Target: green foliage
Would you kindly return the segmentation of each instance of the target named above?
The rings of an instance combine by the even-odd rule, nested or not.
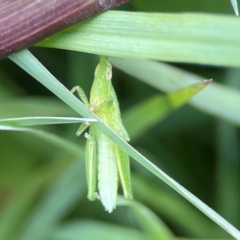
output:
[[[111,11],[61,32],[37,45],[111,56],[110,62],[121,71],[113,69],[113,84],[116,90],[122,111],[123,121],[130,135],[132,148],[109,129],[100,120],[95,124],[112,140],[132,156],[132,177],[134,201],[129,202],[119,198],[117,210],[110,214],[106,214],[100,203],[87,201],[86,177],[84,163],[85,139],[74,137],[78,124],[39,126],[37,130],[25,126],[46,124],[46,120],[32,117],[48,116],[47,123],[65,123],[68,119],[54,118],[49,117],[83,117],[99,119],[67,90],[79,84],[88,93],[90,88],[97,57],[87,54],[39,48],[31,49],[37,57],[63,85],[56,80],[43,66],[26,51],[10,57],[19,65],[61,99],[60,101],[7,60],[1,60],[0,105],[0,118],[17,118],[17,126],[1,121],[0,128],[8,131],[0,131],[0,239],[16,240],[111,239],[177,239],[181,237],[188,239],[229,239],[227,232],[239,240],[239,232],[231,225],[196,198],[195,195],[239,229],[240,225],[240,213],[239,168],[240,164],[239,141],[240,110],[239,69],[239,19],[234,17],[228,1],[197,1],[185,0],[178,2],[171,0],[164,2],[152,0],[146,1],[133,0],[125,5],[127,12]],[[202,80],[213,78],[213,82],[190,100],[190,104],[180,108],[194,93],[185,88],[191,86],[203,86]],[[208,216],[204,216],[196,208],[180,197],[179,192]],[[172,62],[176,65],[157,62],[153,59]],[[209,217],[226,230],[220,229]],[[190,10],[191,14],[179,14]],[[171,190],[160,178],[175,190]],[[195,194],[190,194],[182,185]],[[201,89],[192,87],[196,92]],[[19,117],[31,117],[26,120]],[[201,14],[192,13],[200,10]],[[225,16],[227,12],[233,16]],[[142,156],[140,152],[151,161]]]
[[[169,61],[226,66],[240,66],[240,51],[239,47],[240,41],[240,23],[238,18],[231,16],[191,13],[177,14],[130,12],[117,12],[109,11],[100,15],[95,18],[73,26],[37,44],[39,46],[66,49],[110,56],[134,58],[148,58],[165,61]]]

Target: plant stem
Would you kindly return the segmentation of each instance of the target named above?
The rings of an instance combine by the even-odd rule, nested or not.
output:
[[[0,42],[0,59],[6,57],[12,53],[29,46],[51,35],[76,23],[92,17],[102,12],[115,7],[128,1],[129,0],[63,0],[59,1],[53,0],[20,0],[22,1],[15,0],[11,1],[0,1],[0,31],[1,35]]]

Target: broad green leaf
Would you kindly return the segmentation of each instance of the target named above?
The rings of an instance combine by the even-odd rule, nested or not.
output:
[[[190,86],[171,93],[165,96],[159,95],[155,96],[136,105],[124,112],[123,116],[124,124],[128,130],[131,139],[137,138],[145,132],[151,127],[165,117],[171,112],[182,106],[185,103],[192,97],[207,85],[211,81],[202,81],[204,82],[197,83]],[[137,120],[141,118],[141,121]]]
[[[0,125],[20,126],[33,126],[42,125],[61,124],[77,123],[84,122],[96,122],[96,120],[94,119],[84,118],[64,117],[37,117],[33,116],[35,117],[26,117],[12,118],[0,119]]]
[[[136,60],[115,58],[111,58],[110,60],[114,66],[118,68],[140,80],[152,86],[157,89],[167,92],[177,91],[176,90],[203,80],[203,78],[167,64],[157,62],[149,60]],[[193,98],[189,100],[189,104],[190,104],[196,108],[209,114],[226,120],[239,126],[240,126],[240,109],[239,105],[240,101],[240,90],[214,82],[213,78],[213,82],[205,89],[198,94]]]
[[[224,66],[240,66],[240,23],[239,19],[235,17],[222,15],[198,14],[187,13],[183,14],[168,14],[152,13],[109,11],[92,19],[76,25],[56,34],[37,44],[38,46],[65,49],[110,56],[132,58],[147,58],[165,61],[182,62],[217,65]]]
[[[23,50],[19,52],[10,56],[10,59],[22,68],[32,76],[56,95],[76,111],[83,116],[89,118],[95,118],[99,121],[94,124],[108,137],[134,159],[155,175],[162,180],[190,202],[220,226],[226,231],[233,236],[238,239],[240,238],[240,232],[233,226],[213,210],[201,201],[195,196],[166,174],[162,170],[158,168],[153,164],[146,158],[133,148],[121,138],[118,136],[109,128],[82,103],[67,90],[51,73],[47,71],[44,67],[28,50]]]

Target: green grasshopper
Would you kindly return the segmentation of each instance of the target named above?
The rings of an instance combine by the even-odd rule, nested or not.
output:
[[[126,199],[132,199],[132,193],[130,175],[129,156],[114,143],[105,135],[100,131],[96,125],[92,124],[90,126],[89,134],[85,134],[87,140],[85,156],[86,164],[88,191],[88,199],[93,201],[98,197],[100,199],[107,212],[111,213],[116,206],[116,202],[118,187],[118,174],[120,178],[123,189],[123,192]],[[110,128],[119,136],[126,141],[130,140],[127,132],[122,123],[118,100],[111,81],[112,75],[112,67],[107,57],[101,55],[100,61],[95,71],[95,76],[90,94],[90,102],[81,88],[77,86],[72,89],[72,94],[76,91],[84,104],[92,111]],[[76,134],[78,136],[90,125],[87,123],[83,123],[79,128]],[[97,181],[98,183],[98,189],[99,193],[97,195]]]

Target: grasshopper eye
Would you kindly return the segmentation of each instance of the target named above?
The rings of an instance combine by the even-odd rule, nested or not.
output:
[[[110,81],[112,77],[112,66],[108,66],[106,70],[106,80],[109,80]]]

